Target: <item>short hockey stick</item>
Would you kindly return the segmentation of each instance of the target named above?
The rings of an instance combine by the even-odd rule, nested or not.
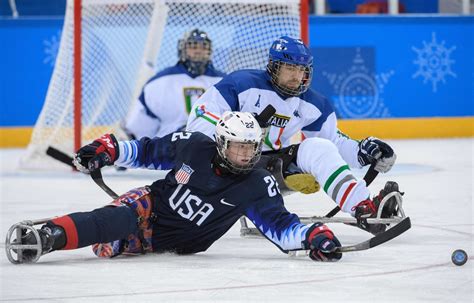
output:
[[[354,245],[344,246],[337,248],[337,252],[351,252],[365,250],[375,247],[388,241],[400,235],[406,231],[411,228],[411,222],[408,216],[401,221],[397,224],[389,229],[363,242]]]
[[[99,169],[98,169],[91,171],[91,173],[90,174],[94,182],[112,198],[115,199],[119,197],[113,190],[106,185],[102,177],[101,170]]]
[[[73,158],[67,154],[51,146],[49,146],[46,151],[46,154],[58,161],[63,163],[71,167],[75,170],[77,170],[73,163]]]
[[[75,169],[76,169],[73,163],[73,158],[68,155],[65,153],[53,147],[49,146],[47,150],[46,149],[46,154],[59,161],[70,166]],[[99,170],[95,170],[90,173],[90,174],[94,182],[102,189],[111,197],[114,199],[118,197],[118,195],[111,189],[106,185],[102,177],[101,171]]]
[[[370,249],[389,241],[400,235],[406,231],[411,228],[411,221],[409,217],[406,217],[394,226],[387,230],[365,241],[352,245],[344,246],[336,248],[336,251],[341,253],[361,251]]]

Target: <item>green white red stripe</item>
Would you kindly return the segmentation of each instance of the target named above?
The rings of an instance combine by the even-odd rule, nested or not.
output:
[[[345,202],[351,191],[357,183],[358,182],[353,182],[351,183],[350,183],[343,195],[340,202],[339,203],[339,207],[342,209]]]
[[[324,191],[329,194],[328,191],[329,188],[336,179],[340,174],[347,170],[349,170],[349,166],[347,165],[346,165],[339,167],[337,170],[332,173],[325,183],[324,187]]]
[[[216,125],[220,118],[216,115],[210,112],[206,111],[205,106],[203,105],[199,105],[201,106],[196,107],[195,112],[197,117],[198,117],[202,118],[211,123],[214,125]]]
[[[340,167],[332,173],[326,181],[324,185],[324,191],[342,208],[347,199],[350,195],[351,192],[357,183],[356,179],[350,172],[349,165],[345,165]],[[336,200],[339,195],[341,197],[339,201]],[[343,194],[341,191],[344,189]],[[342,193],[342,195],[339,194]]]

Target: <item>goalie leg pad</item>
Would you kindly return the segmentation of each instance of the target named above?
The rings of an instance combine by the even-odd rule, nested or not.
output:
[[[106,243],[97,243],[92,246],[93,252],[99,257],[113,257],[122,254],[143,254],[148,252],[152,252],[152,231],[153,223],[156,222],[156,216],[153,212],[153,198],[148,187],[142,187],[131,190],[117,198],[108,205],[114,207],[129,207],[135,211],[137,215],[137,224],[139,228],[138,232],[135,234],[130,234],[127,239],[118,240]]]

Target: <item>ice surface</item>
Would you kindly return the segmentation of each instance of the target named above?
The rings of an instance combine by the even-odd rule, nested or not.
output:
[[[304,256],[288,257],[263,238],[240,238],[238,223],[205,253],[188,256],[179,256],[170,254],[123,257],[107,260],[95,258],[90,248],[56,252],[43,256],[38,263],[30,265],[13,265],[8,261],[4,252],[0,253],[1,301],[90,302],[164,302],[168,301],[317,302],[327,301],[332,302],[473,302],[473,272],[472,257],[463,267],[452,265],[450,259],[452,251],[461,248],[473,256],[473,139],[449,139],[443,140],[404,140],[390,141],[398,155],[396,167],[388,174],[379,176],[370,187],[374,193],[381,189],[387,180],[396,180],[405,193],[404,206],[406,214],[411,217],[413,228],[398,238],[371,250],[345,254],[339,263],[317,263]],[[23,150],[0,150],[1,180],[0,192],[1,202],[0,234],[4,239],[10,225],[26,219],[36,219],[96,208],[110,202],[108,196],[85,175],[68,172],[25,172],[16,170],[16,163]],[[322,193],[308,196],[295,194],[285,198],[288,209],[301,215],[323,215],[335,206]],[[147,184],[164,173],[152,171],[131,171],[120,173],[108,170],[104,172],[104,181],[117,192]],[[353,227],[332,223],[332,228],[345,245],[366,240],[370,235]],[[364,171],[357,171],[357,175],[362,176]]]

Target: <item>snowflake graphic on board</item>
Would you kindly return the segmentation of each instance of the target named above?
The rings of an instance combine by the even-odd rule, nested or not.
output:
[[[387,73],[382,73],[378,75],[370,72],[366,65],[360,53],[360,48],[357,48],[355,56],[353,60],[353,65],[345,72],[339,74],[329,73],[325,71],[322,73],[333,87],[337,95],[334,99],[334,105],[339,115],[344,118],[357,118],[382,117],[391,117],[388,109],[385,105],[382,98],[383,90],[389,79],[394,74],[393,70]]]
[[[412,76],[412,78],[416,78],[420,76],[424,78],[423,84],[431,80],[433,92],[436,92],[440,81],[446,83],[445,77],[449,75],[456,78],[457,76],[451,69],[452,64],[456,62],[450,58],[451,53],[456,49],[456,45],[449,48],[449,49],[445,47],[445,41],[438,43],[436,39],[436,33],[433,32],[431,42],[427,43],[423,40],[423,48],[418,49],[414,47],[411,49],[417,53],[418,57],[413,63],[418,64],[418,70]]]
[[[55,65],[56,59],[59,49],[60,43],[61,31],[58,31],[57,34],[53,35],[50,39],[43,40],[44,49],[45,57],[43,60],[43,64],[48,64],[52,67]]]

